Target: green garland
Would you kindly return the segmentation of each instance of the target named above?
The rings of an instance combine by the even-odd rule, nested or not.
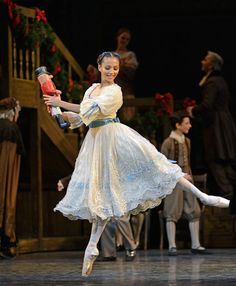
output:
[[[12,34],[18,46],[22,49],[27,49],[34,50],[38,47],[40,47],[41,53],[41,64],[47,66],[48,70],[53,74],[56,87],[61,90],[63,94],[68,100],[80,102],[85,91],[89,85],[88,81],[78,80],[80,81],[74,81],[70,79],[66,68],[66,64],[60,51],[56,48],[55,43],[56,36],[47,21],[45,11],[35,8],[35,19],[28,18],[21,13],[21,9],[11,0],[0,0],[0,3],[6,4],[8,8],[9,23],[12,31]]]

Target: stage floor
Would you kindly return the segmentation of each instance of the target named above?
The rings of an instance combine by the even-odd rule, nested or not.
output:
[[[192,255],[189,250],[178,250],[179,254],[177,257],[169,257],[166,250],[162,251],[156,250],[138,250],[135,260],[131,262],[125,262],[125,252],[118,252],[117,261],[109,262],[96,261],[91,275],[87,279],[81,276],[83,252],[79,251],[47,252],[39,253],[21,254],[12,260],[0,259],[0,286],[6,286],[20,285],[29,286],[40,285],[49,286],[70,286],[74,285],[83,286],[98,285],[121,286],[125,285],[134,286],[141,286],[145,285],[150,286],[162,285],[177,286],[222,285],[231,286],[236,285],[236,249],[209,249],[210,254],[206,255]]]

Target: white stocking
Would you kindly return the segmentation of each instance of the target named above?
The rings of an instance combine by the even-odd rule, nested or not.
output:
[[[107,219],[105,220],[98,219],[92,223],[92,227],[91,232],[90,239],[86,248],[83,263],[82,272],[82,276],[88,277],[87,276],[91,273],[93,266],[94,260],[95,262],[97,255],[98,257],[99,252],[97,248],[97,245],[101,236],[102,233],[106,225],[108,220]]]
[[[176,186],[184,191],[189,191],[193,193],[197,198],[199,198],[201,202],[205,205],[213,206],[223,208],[227,208],[229,207],[229,203],[230,201],[222,197],[218,196],[216,196],[208,195],[203,192],[202,192],[190,182],[186,179],[183,176],[178,182]]]
[[[106,225],[108,220],[104,220],[98,219],[92,223],[91,233],[90,235],[90,239],[87,246],[85,252],[85,256],[88,251],[89,254],[98,255],[97,245],[104,229]]]
[[[176,236],[176,226],[175,222],[171,221],[167,221],[166,224],[167,238],[168,236],[169,249],[173,247],[176,248],[176,240],[175,242]]]
[[[195,221],[193,221],[189,222],[189,227],[191,238],[192,248],[195,249],[196,249],[200,247],[199,234],[199,220]]]

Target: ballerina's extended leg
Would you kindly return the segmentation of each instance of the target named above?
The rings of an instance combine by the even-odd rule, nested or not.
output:
[[[224,198],[219,196],[208,195],[203,192],[202,192],[195,186],[193,184],[183,177],[178,181],[177,185],[178,187],[179,188],[185,191],[189,191],[193,193],[196,197],[200,199],[201,202],[205,205],[213,206],[223,208],[228,208],[230,204],[230,200]]]
[[[97,246],[98,243],[102,233],[106,225],[107,221],[108,220],[99,220],[101,219],[98,220],[93,222],[92,225],[91,233],[89,242],[86,248],[84,256],[82,272],[82,276],[86,276],[85,277],[89,276],[92,271],[94,261],[95,261],[99,253]]]

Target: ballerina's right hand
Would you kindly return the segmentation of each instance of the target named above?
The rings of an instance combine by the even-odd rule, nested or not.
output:
[[[56,91],[55,95],[49,95],[43,94],[43,99],[46,105],[54,106],[57,107],[59,102],[60,100],[61,102],[61,91],[57,90]]]

